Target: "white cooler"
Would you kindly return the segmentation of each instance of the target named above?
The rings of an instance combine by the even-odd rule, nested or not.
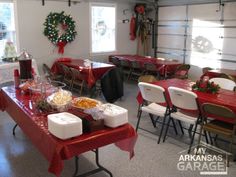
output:
[[[104,104],[102,105],[104,108],[103,116],[104,120],[104,125],[114,128],[122,125],[128,123],[128,110],[113,104],[111,104],[107,103],[109,104]]]
[[[55,136],[61,139],[67,139],[73,137],[78,136],[82,134],[82,120],[78,117],[70,113],[66,112],[62,112],[62,113],[51,114],[47,116],[48,118],[48,128],[49,132],[53,134]]]

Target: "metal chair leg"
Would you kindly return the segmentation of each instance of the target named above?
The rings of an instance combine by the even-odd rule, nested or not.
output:
[[[153,115],[149,113],[150,118],[154,127],[156,128],[156,121],[154,119]]]
[[[189,136],[191,140],[192,138],[192,134],[193,124],[191,124],[188,130]]]
[[[191,124],[188,130],[189,132],[190,133],[191,133],[193,128],[193,124]]]
[[[136,126],[136,133],[138,130],[140,121],[142,112],[142,111],[141,109],[138,117],[138,120]]]
[[[140,108],[141,108],[141,104],[138,105],[137,118],[139,116]]]
[[[188,155],[191,151],[192,146],[194,139],[195,135],[198,123],[196,123],[195,126],[193,134],[191,140],[188,152]]]
[[[14,137],[15,135],[15,130],[18,125],[19,124],[15,124],[14,128],[13,126],[13,131],[12,132]]]
[[[165,124],[166,114],[163,119],[161,130],[158,140],[158,145],[160,142],[161,138]]]
[[[184,134],[183,126],[182,125],[180,120],[178,120],[178,121],[182,134]]]
[[[203,125],[199,125],[202,127],[200,127],[200,131],[198,140],[197,151],[196,151],[197,153],[200,145],[202,134],[203,129]],[[196,153],[196,155],[197,155],[197,154]]]
[[[218,134],[216,134],[214,138],[214,142],[216,142],[218,137]]]
[[[178,135],[177,129],[173,118],[171,118],[172,123],[175,131],[176,135]]]
[[[207,133],[204,129],[204,133],[207,145],[209,143]],[[211,136],[210,139],[211,141]]]
[[[167,125],[164,136],[163,141],[164,143],[166,138],[166,137],[169,127],[170,122],[172,118],[170,116],[169,119],[167,123]]]

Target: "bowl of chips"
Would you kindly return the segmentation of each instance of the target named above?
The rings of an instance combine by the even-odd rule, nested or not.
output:
[[[76,97],[78,98],[74,98],[72,101],[72,106],[83,110],[91,109],[99,106],[102,104],[100,101],[86,97]]]
[[[68,91],[62,89],[58,89],[60,90],[47,97],[47,101],[52,107],[52,108],[56,109],[60,112],[65,111],[69,110],[68,109],[71,105],[72,97],[72,93]]]

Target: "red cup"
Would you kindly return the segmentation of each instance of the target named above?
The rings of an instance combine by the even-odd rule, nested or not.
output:
[[[14,71],[14,77],[19,77],[19,71],[20,70],[16,69]]]

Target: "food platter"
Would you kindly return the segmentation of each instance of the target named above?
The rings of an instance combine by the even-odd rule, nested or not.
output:
[[[72,106],[76,108],[78,108],[84,110],[90,109],[100,106],[102,103],[100,101],[86,97],[76,97],[78,98],[74,98],[72,101]]]
[[[58,110],[59,111],[66,111],[69,107],[72,99],[72,95],[71,92],[64,90],[60,89],[60,90],[47,97],[47,101],[53,108]]]

